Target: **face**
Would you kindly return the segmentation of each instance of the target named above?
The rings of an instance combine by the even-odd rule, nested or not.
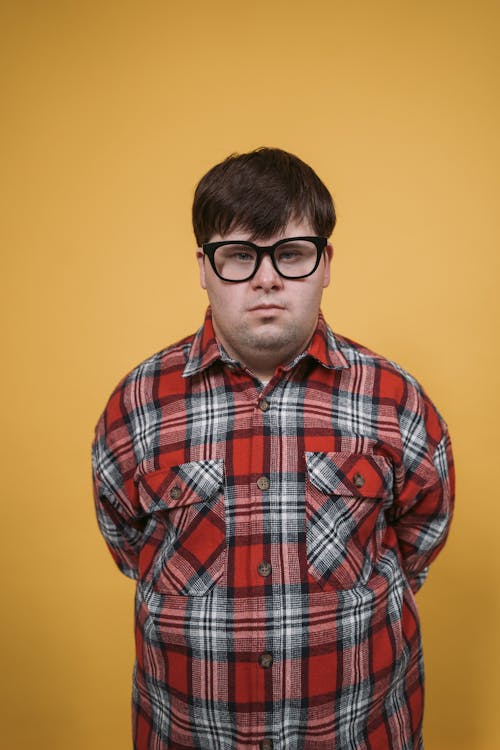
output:
[[[278,365],[287,363],[306,348],[316,325],[323,289],[329,284],[332,247],[328,245],[316,270],[311,276],[301,279],[284,279],[276,271],[268,254],[264,255],[256,274],[249,281],[234,283],[219,279],[212,268],[209,260],[199,248],[197,254],[199,264],[201,285],[208,293],[216,335],[228,353],[262,378],[270,377]],[[309,236],[315,235],[308,221],[290,221],[283,232],[257,244],[270,245],[286,237]],[[211,242],[227,239],[242,240],[251,239],[247,231],[235,230],[225,237],[216,235],[210,238]]]

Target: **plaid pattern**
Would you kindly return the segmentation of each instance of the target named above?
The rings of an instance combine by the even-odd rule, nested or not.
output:
[[[452,511],[453,463],[446,425],[417,382],[396,365],[343,337],[334,336],[321,316],[308,351],[281,369],[265,387],[217,347],[209,311],[200,332],[151,357],[131,372],[114,391],[97,426],[93,452],[95,498],[99,525],[117,565],[136,582],[136,659],[133,688],[133,726],[135,750],[250,750],[417,750],[421,749],[423,670],[419,622],[414,598],[431,562],[445,542]]]

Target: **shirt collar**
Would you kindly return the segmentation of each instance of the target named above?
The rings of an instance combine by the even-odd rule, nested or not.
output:
[[[333,332],[326,322],[321,311],[320,311],[316,328],[309,345],[303,356],[309,356],[328,369],[340,369],[350,367],[349,363],[345,357]]]
[[[213,327],[212,321],[211,308],[207,308],[204,323],[194,336],[187,362],[183,371],[183,377],[188,377],[196,374],[206,369],[216,361],[221,358],[221,351],[218,344]]]
[[[186,365],[183,372],[183,377],[189,377],[201,372],[218,360],[231,364],[236,364],[220,346],[216,338],[213,326],[210,306],[206,313],[203,325],[195,334]],[[311,357],[327,369],[338,369],[350,367],[340,348],[333,332],[328,325],[320,311],[318,318],[318,322],[308,348],[282,369],[290,370],[302,359],[307,356]]]

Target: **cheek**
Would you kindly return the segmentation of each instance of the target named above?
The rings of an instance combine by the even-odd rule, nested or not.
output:
[[[228,318],[235,313],[231,311],[239,310],[240,306],[239,295],[237,294],[237,290],[229,288],[209,285],[207,288],[208,295],[210,303],[213,309],[216,310],[220,317]]]
[[[299,304],[301,312],[305,315],[310,316],[316,316],[321,301],[322,291],[322,287],[314,286],[302,297],[302,300]]]

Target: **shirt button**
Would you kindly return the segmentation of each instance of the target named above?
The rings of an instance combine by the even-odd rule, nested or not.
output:
[[[265,412],[269,410],[270,406],[269,401],[265,398],[263,398],[259,401],[258,406],[262,412]]]
[[[268,478],[264,476],[261,476],[257,481],[257,485],[260,490],[265,490],[269,489],[270,485],[270,482]]]
[[[272,567],[270,562],[266,561],[261,561],[258,566],[258,572],[262,577],[266,577],[270,575]]]
[[[260,742],[260,750],[273,750],[273,741],[270,739],[265,739]]]
[[[169,494],[170,498],[175,500],[180,498],[182,494],[181,488],[177,486],[175,486],[170,489]]]
[[[261,667],[265,669],[267,669],[271,667],[273,663],[273,655],[269,652],[265,652],[260,655],[258,660]]]
[[[356,487],[360,488],[365,484],[365,480],[362,474],[358,472],[353,476],[353,482]]]

